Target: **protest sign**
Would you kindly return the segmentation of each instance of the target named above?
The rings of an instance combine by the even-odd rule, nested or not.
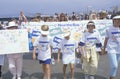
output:
[[[18,29],[20,30],[1,30],[0,33],[0,54],[5,54],[18,53],[22,53],[29,52],[29,47],[28,43],[29,45],[28,38],[28,34],[27,30],[22,30]]]

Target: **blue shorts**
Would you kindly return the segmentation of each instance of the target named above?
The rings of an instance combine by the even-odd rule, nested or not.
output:
[[[51,63],[51,59],[48,59],[44,61],[43,60],[39,60],[39,63],[42,64],[50,64]]]

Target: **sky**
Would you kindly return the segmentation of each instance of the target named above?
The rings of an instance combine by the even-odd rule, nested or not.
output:
[[[15,16],[19,16],[19,12],[22,10],[25,14],[30,16],[31,15],[36,14],[34,13],[49,14],[59,13],[63,12],[68,13],[68,14],[74,12],[72,11],[77,12],[83,13],[86,12],[90,9],[97,11],[100,10],[111,10],[111,7],[118,5],[120,5],[120,0],[0,0],[0,17]]]

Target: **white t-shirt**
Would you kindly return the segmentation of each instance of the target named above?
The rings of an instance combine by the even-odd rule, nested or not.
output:
[[[75,62],[75,50],[78,46],[77,42],[73,39],[71,38],[68,40],[67,40],[64,38],[60,43],[59,47],[57,48],[61,49],[62,53],[62,58],[63,62],[68,62],[67,65],[69,62],[70,61],[74,60]]]
[[[107,28],[106,32],[106,36],[104,36],[109,38],[107,44],[107,48],[109,52],[107,53],[111,52],[112,53],[116,53],[120,52],[120,28],[119,27],[109,26],[111,27]]]
[[[39,60],[43,60],[43,61],[51,58],[51,51],[50,46],[52,46],[52,41],[51,37],[47,36],[48,37],[44,37],[41,35],[37,37],[33,45],[33,46],[37,46],[38,48],[38,58]]]
[[[85,32],[82,37],[80,41],[81,42],[85,44],[85,46],[91,47],[97,44],[97,43],[101,43],[101,37],[98,31],[94,30],[93,31],[92,33],[89,32]]]

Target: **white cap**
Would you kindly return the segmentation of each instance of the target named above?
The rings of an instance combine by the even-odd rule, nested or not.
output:
[[[120,15],[116,15],[118,16],[113,17],[113,19],[120,19]]]
[[[96,25],[93,23],[89,23],[86,25]]]
[[[64,32],[63,35],[65,37],[70,36],[71,32],[70,34],[70,31],[66,32]]]
[[[14,26],[18,27],[18,25],[13,21],[12,21],[7,24],[9,25],[5,27],[7,28],[12,27],[16,27]]]
[[[41,34],[45,35],[49,35],[49,31],[45,31],[41,30]]]

